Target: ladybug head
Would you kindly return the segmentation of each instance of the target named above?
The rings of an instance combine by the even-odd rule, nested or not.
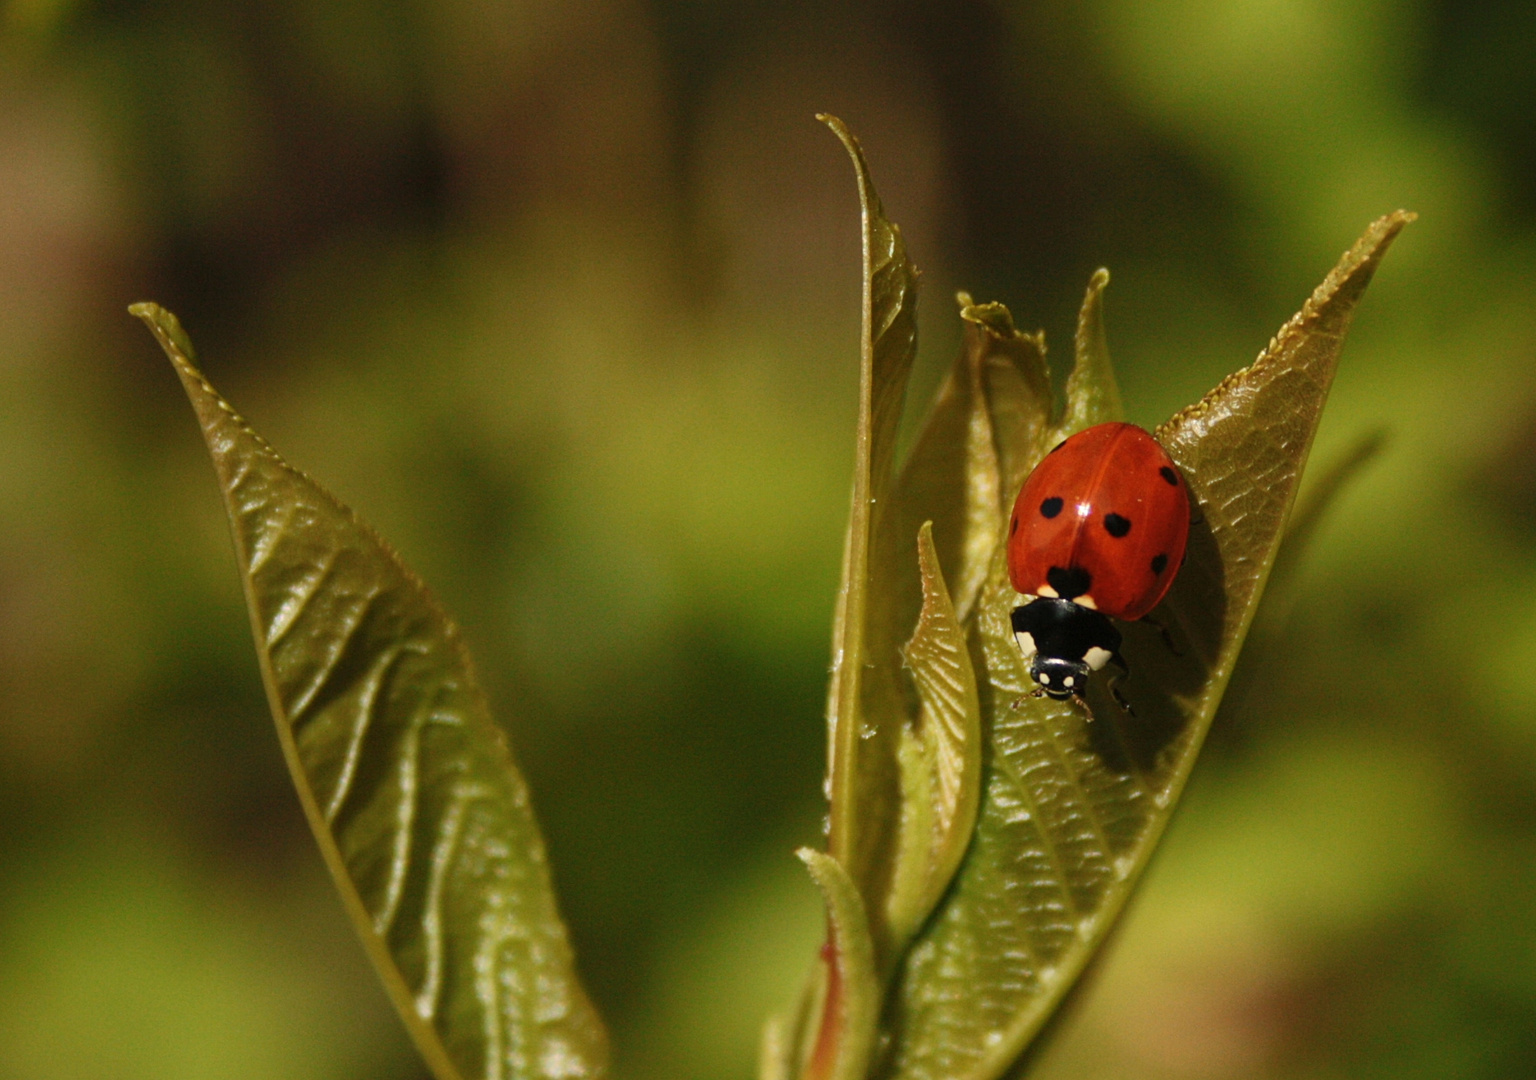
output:
[[[1045,694],[1054,699],[1065,700],[1084,692],[1091,668],[1085,661],[1037,653],[1030,659],[1029,670],[1031,676]]]

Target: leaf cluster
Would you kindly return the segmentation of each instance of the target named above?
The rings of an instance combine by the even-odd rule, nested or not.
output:
[[[1103,942],[1164,829],[1220,701],[1274,563],[1352,313],[1387,247],[1413,215],[1399,212],[1376,221],[1254,362],[1158,427],[1154,434],[1184,474],[1196,507],[1185,564],[1167,597],[1148,620],[1124,626],[1130,712],[1097,683],[1082,701],[1037,697],[1011,633],[1004,530],[1014,495],[1036,461],[1070,433],[1122,416],[1102,318],[1107,271],[1093,275],[1082,306],[1064,402],[1053,401],[1043,335],[1018,332],[1006,308],[959,296],[964,344],[905,463],[895,466],[895,432],[916,350],[916,276],[897,227],[886,218],[858,143],[836,118],[825,118],[854,160],[863,208],[865,266],[860,410],[852,504],[835,628],[829,713],[829,850],[811,863],[829,904],[829,941],[793,1024],[771,1026],[764,1077],[986,1080],[1009,1073]]]
[[[1095,685],[1084,702],[1036,698],[1007,623],[1012,600],[1002,549],[1012,495],[1041,456],[1068,434],[1122,414],[1103,326],[1105,271],[1094,274],[1083,305],[1064,402],[1054,402],[1043,336],[1017,331],[1006,308],[959,297],[965,341],[907,459],[897,468],[894,445],[916,348],[916,271],[878,198],[858,143],[838,120],[826,118],[853,158],[863,209],[863,321],[853,495],[836,611],[829,691],[828,851],[800,853],[826,900],[829,937],[798,1009],[768,1025],[760,1069],[765,1080],[985,1080],[1009,1074],[1106,936],[1167,822],[1227,682],[1273,564],[1350,317],[1386,248],[1411,215],[1396,213],[1374,223],[1258,359],[1156,429],[1198,504],[1184,570],[1150,624],[1126,626],[1129,713]],[[258,437],[201,375],[176,317],[153,304],[134,305],[175,366],[202,428],[228,511],[264,683],[293,781],[344,904],[417,1046],[440,1080],[605,1077],[607,1036],[578,980],[524,783],[480,690],[457,630],[422,584],[367,525]]]

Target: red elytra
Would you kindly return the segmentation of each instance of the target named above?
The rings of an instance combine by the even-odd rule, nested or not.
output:
[[[1189,496],[1183,478],[1166,452],[1147,431],[1128,423],[1105,423],[1080,431],[1053,449],[1027,478],[1017,498],[1010,523],[1007,553],[1011,583],[1021,595],[1057,597],[1126,621],[1138,620],[1154,608],[1167,592],[1184,558],[1190,519]]]

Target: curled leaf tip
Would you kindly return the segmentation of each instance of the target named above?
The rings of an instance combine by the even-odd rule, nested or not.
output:
[[[860,190],[861,201],[867,218],[878,219],[877,230],[888,234],[899,244],[900,230],[896,225],[884,218],[884,209],[872,181],[861,143],[840,118],[830,114],[818,114],[818,119],[828,126],[843,144],[853,162]],[[901,250],[898,262],[906,264],[904,268],[915,275],[915,269],[906,260],[905,251]],[[876,222],[866,222],[866,231]]]
[[[139,302],[129,306],[128,312],[143,321],[165,351],[174,356],[178,354],[189,363],[195,362],[195,349],[175,314],[153,302]]]
[[[829,113],[818,113],[815,118],[830,128],[854,158],[856,168],[862,181],[866,172],[866,166],[863,159],[861,145],[844,122],[838,117]]]
[[[833,113],[818,112],[814,115],[817,120],[830,128],[842,138],[846,140],[852,137],[845,123]]]
[[[960,310],[959,314],[962,320],[982,327],[996,337],[1006,339],[1015,337],[1018,333],[1010,312],[1004,304],[997,302],[975,304],[969,294],[963,292],[957,295]]]
[[[835,857],[804,847],[796,851],[824,896],[828,921],[828,936],[822,954],[826,966],[822,1014],[802,1077],[806,1080],[864,1080],[874,1048],[879,1009],[879,986],[874,967],[874,949],[865,908],[856,885]]]

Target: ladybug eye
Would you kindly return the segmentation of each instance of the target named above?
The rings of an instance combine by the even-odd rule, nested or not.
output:
[[[1104,526],[1106,530],[1112,537],[1121,538],[1127,535],[1131,527],[1131,521],[1123,516],[1113,513],[1107,513],[1104,519]]]
[[[1041,515],[1048,519],[1054,518],[1060,513],[1065,503],[1061,497],[1052,497],[1045,500],[1041,503],[1040,510]]]

